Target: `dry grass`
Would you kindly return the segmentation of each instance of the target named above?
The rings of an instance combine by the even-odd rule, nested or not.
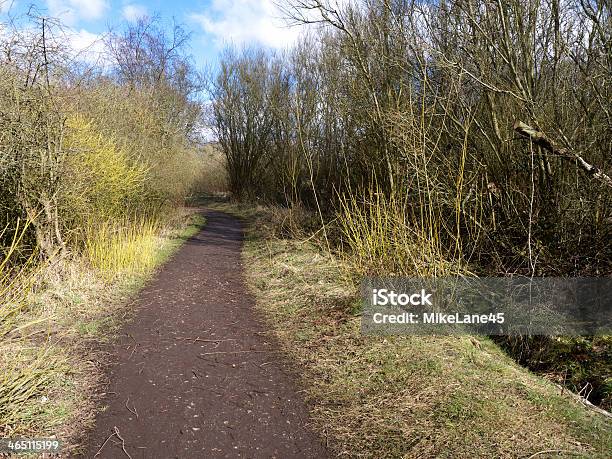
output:
[[[311,243],[272,238],[261,234],[261,211],[259,221],[251,226],[244,253],[249,282],[258,299],[257,303],[290,357],[301,364],[303,385],[311,403],[314,423],[338,455],[349,457],[532,457],[608,457],[612,447],[612,426],[608,420],[588,410],[567,395],[562,395],[557,387],[517,365],[489,340],[481,339],[477,346],[467,337],[367,337],[360,334],[359,304],[356,287],[345,274],[347,268]],[[253,216],[253,210],[237,209],[224,204],[221,208],[243,215]]]
[[[61,349],[49,344],[38,346],[31,344],[27,346],[21,341],[4,344],[0,347],[0,364],[2,368],[0,379],[0,436],[5,437],[12,437],[31,433],[44,423],[50,430],[66,420],[63,410],[64,405],[51,398],[49,389],[53,387],[59,387],[69,379],[70,369],[67,356]]]
[[[15,322],[20,313],[27,308],[27,304],[25,300],[32,284],[36,270],[32,268],[34,257],[32,253],[26,260],[19,264],[15,263],[15,259],[18,255],[18,249],[28,229],[29,223],[25,222],[17,221],[13,236],[10,242],[10,246],[0,253],[0,338],[4,337],[18,327]],[[0,241],[5,234],[8,228],[4,228],[0,233]],[[19,324],[22,328],[25,324]]]

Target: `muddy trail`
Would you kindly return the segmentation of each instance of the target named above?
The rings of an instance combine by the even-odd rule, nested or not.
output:
[[[112,458],[207,458],[211,457],[286,458],[319,458],[329,456],[319,437],[308,428],[308,411],[298,392],[278,347],[268,336],[254,309],[254,301],[247,292],[241,260],[242,228],[238,220],[224,213],[206,210],[206,225],[200,233],[188,240],[138,296],[134,319],[123,328],[120,339],[110,349],[115,361],[111,367],[104,410],[96,417],[96,424],[88,439],[85,457]]]

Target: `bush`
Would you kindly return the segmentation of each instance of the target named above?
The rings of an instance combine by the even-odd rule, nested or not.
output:
[[[87,121],[83,116],[75,115],[68,119],[66,125],[67,131],[63,147],[68,151],[65,167],[65,172],[61,195],[61,217],[68,231],[77,231],[84,226],[88,227],[137,211],[146,198],[144,192],[149,173],[143,164],[133,163],[124,149],[117,146],[117,141],[106,137],[94,130],[92,123]],[[73,235],[78,238],[78,234]]]

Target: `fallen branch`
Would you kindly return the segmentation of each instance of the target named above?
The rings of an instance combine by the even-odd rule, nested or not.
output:
[[[576,161],[579,167],[585,171],[589,175],[611,188],[612,188],[612,178],[604,173],[601,169],[589,163],[576,153],[571,151],[566,148],[559,148],[543,133],[528,125],[518,120],[514,125],[514,130],[522,136],[529,139],[535,144],[549,152],[571,161]]]

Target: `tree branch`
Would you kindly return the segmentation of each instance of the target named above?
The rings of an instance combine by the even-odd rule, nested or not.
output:
[[[575,161],[580,168],[584,170],[587,174],[611,188],[612,188],[612,178],[606,174],[599,168],[589,163],[577,153],[573,152],[566,148],[559,148],[542,132],[518,120],[514,125],[514,130],[522,136],[529,139],[534,143],[550,153],[557,155],[568,160]]]

